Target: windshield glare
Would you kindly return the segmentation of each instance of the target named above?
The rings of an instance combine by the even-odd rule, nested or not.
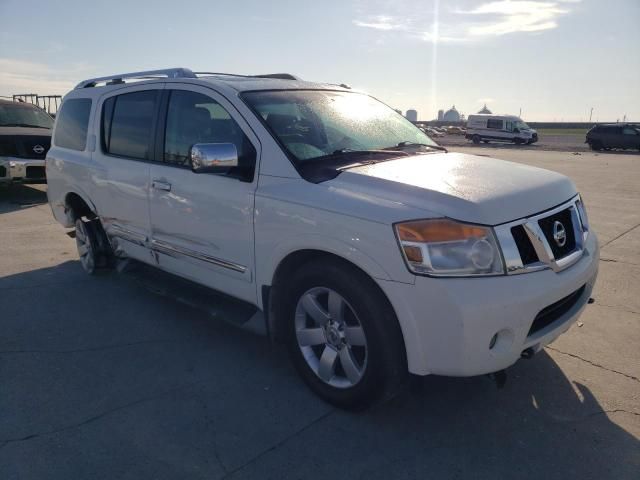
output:
[[[17,104],[19,105],[0,105],[0,126],[23,125],[46,128],[50,129],[53,125],[53,119],[43,111],[35,107]]]
[[[244,93],[243,98],[264,121],[273,134],[297,161],[305,161],[320,158],[341,150],[376,150],[396,147],[401,142],[436,145],[427,135],[395,111],[382,103],[367,95],[353,92],[342,92],[317,90],[311,91],[289,91],[266,91]]]

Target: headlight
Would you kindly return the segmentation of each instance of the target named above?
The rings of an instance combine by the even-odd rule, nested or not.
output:
[[[504,273],[502,257],[492,229],[488,227],[458,222],[447,219],[433,219],[406,222],[395,224],[395,231],[408,267],[413,273],[440,276],[456,276],[495,275]]]
[[[580,219],[583,229],[585,232],[589,231],[589,225],[585,207],[581,197],[579,197],[578,201],[577,199],[576,205]]]

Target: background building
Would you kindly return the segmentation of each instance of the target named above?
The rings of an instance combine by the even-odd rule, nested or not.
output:
[[[492,114],[492,113],[487,107],[486,103],[485,103],[483,108],[477,113],[480,114]]]
[[[438,113],[437,120],[439,121],[443,121],[444,115],[444,110],[440,109],[439,111],[438,109]]]
[[[448,122],[457,122],[461,121],[461,117],[459,112],[456,109],[454,104],[452,108],[445,112],[442,120]]]
[[[409,121],[416,122],[418,118],[418,114],[416,110],[410,109],[406,111],[406,117]]]

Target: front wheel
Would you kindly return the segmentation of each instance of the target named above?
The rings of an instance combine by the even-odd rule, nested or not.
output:
[[[479,135],[475,134],[472,136],[472,140],[474,144],[479,144],[481,140],[481,137]]]
[[[291,360],[304,381],[314,392],[327,401],[342,408],[359,409],[369,406],[382,397],[393,395],[403,382],[407,372],[404,351],[404,342],[394,313],[375,283],[361,271],[339,262],[325,261],[305,265],[292,276],[283,312],[288,317],[287,342]]]
[[[515,145],[521,145],[523,142],[524,141],[520,138],[516,137],[513,141]]]

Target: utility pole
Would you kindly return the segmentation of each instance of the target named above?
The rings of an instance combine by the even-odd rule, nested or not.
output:
[[[520,119],[522,116],[522,107],[520,107],[519,114]]]
[[[592,106],[591,109],[589,118],[589,122],[590,124],[592,120],[593,108]]]

